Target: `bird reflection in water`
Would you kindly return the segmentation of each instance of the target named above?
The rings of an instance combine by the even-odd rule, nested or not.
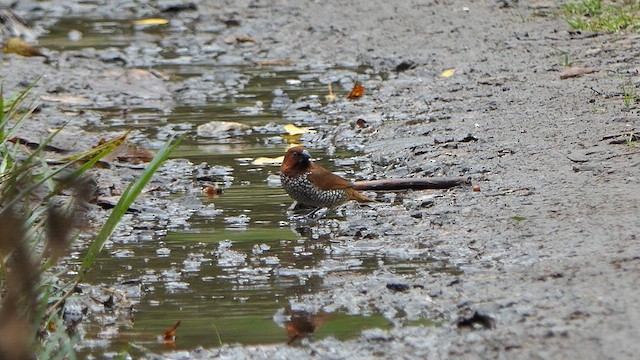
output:
[[[291,344],[297,340],[310,336],[320,327],[325,324],[329,315],[323,312],[316,313],[312,313],[301,311],[292,311],[290,314],[290,320],[285,323],[285,329],[289,337],[287,344]]]

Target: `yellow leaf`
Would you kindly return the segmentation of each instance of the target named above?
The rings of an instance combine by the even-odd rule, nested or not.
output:
[[[454,69],[447,69],[441,72],[440,77],[445,78],[446,78],[450,77],[454,75],[456,70]]]
[[[290,135],[299,135],[307,133],[315,133],[316,131],[307,127],[298,127],[292,124],[288,124],[284,126],[285,131]]]
[[[133,24],[136,25],[148,26],[155,25],[163,25],[169,23],[169,19],[155,18],[148,18],[146,19],[142,19],[133,21]]]
[[[280,156],[280,157],[273,158],[265,157],[259,157],[255,159],[250,163],[253,165],[270,165],[279,166],[282,162],[284,160],[284,156]]]
[[[41,52],[24,41],[18,38],[9,38],[6,42],[5,46],[3,48],[3,52],[7,54],[11,53],[27,57],[34,56],[44,56]]]

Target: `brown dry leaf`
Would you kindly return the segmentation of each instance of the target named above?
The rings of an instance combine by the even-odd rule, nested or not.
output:
[[[569,67],[563,71],[559,74],[560,79],[565,79],[577,77],[587,74],[594,73],[600,71],[597,69],[591,68],[573,67]]]
[[[356,83],[353,88],[351,92],[348,94],[347,98],[350,99],[357,99],[362,97],[365,92],[365,89],[360,83]]]
[[[101,161],[107,162],[111,162],[115,160],[126,163],[130,163],[136,165],[149,162],[153,159],[154,155],[151,151],[147,149],[128,142],[125,137],[115,139],[114,146],[116,147],[115,150],[105,156]],[[94,148],[101,146],[109,142],[102,137]]]
[[[358,128],[366,128],[368,125],[366,121],[367,120],[361,119],[363,118],[358,118],[356,121],[356,126],[357,124]]]
[[[127,142],[127,143],[120,145],[114,152],[117,158],[120,162],[124,162],[129,163],[136,165],[143,163],[148,163],[153,159],[154,155],[151,151],[145,148]]]
[[[11,38],[7,40],[7,41],[2,51],[6,54],[11,54],[11,53],[27,57],[36,56],[44,56],[39,50],[33,47],[24,41],[18,38]]]

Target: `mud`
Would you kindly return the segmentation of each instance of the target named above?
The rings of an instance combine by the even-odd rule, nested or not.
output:
[[[568,30],[555,3],[539,1],[411,1],[398,3],[376,0],[344,2],[230,1],[213,5],[184,1],[160,1],[153,5],[130,2],[66,2],[55,1],[17,2],[14,10],[38,28],[51,29],[61,17],[128,19],[153,16],[170,17],[170,29],[163,34],[141,31],[127,48],[83,49],[43,48],[51,60],[2,55],[4,90],[24,87],[44,72],[46,77],[36,85],[35,96],[69,96],[93,107],[145,106],[169,112],[175,101],[201,103],[232,95],[248,81],[233,69],[217,71],[213,66],[272,66],[306,70],[323,83],[333,82],[335,92],[346,93],[357,80],[367,89],[363,99],[320,102],[317,98],[287,99],[266,106],[282,106],[284,118],[302,126],[314,126],[319,132],[303,136],[303,141],[317,156],[332,156],[338,148],[361,151],[352,177],[359,179],[424,176],[470,176],[481,191],[464,188],[379,195],[380,202],[370,205],[347,204],[336,211],[345,216],[309,226],[309,232],[332,237],[331,250],[380,259],[378,269],[370,275],[325,272],[322,292],[289,298],[292,310],[329,312],[338,309],[354,314],[381,313],[394,322],[393,330],[366,329],[357,340],[305,340],[299,345],[224,346],[216,349],[164,354],[158,358],[390,358],[634,358],[639,351],[640,246],[637,238],[640,227],[640,152],[637,141],[614,141],[621,135],[639,131],[638,104],[624,105],[623,85],[638,87],[638,34],[587,34]],[[63,104],[44,101],[36,120],[53,127],[69,121],[71,126],[102,128],[93,110],[81,110],[67,98]],[[170,83],[152,72],[131,72],[131,68],[205,62],[212,64],[211,74]],[[156,185],[170,193],[194,188],[198,184],[175,175],[170,163]],[[598,72],[561,80],[563,53],[569,54],[574,66],[595,68]],[[193,206],[174,207],[167,198],[157,200],[184,216],[168,216],[165,225],[184,226]],[[134,139],[152,148],[160,145],[163,131],[179,131],[160,122],[157,136],[134,132]],[[406,273],[384,263],[391,258],[408,262],[429,257],[430,261]],[[427,318],[436,321],[439,326],[415,326],[410,321]],[[129,170],[117,169],[107,178],[113,182]],[[444,69],[456,69],[453,77],[439,77]],[[150,192],[141,201],[157,201]],[[357,119],[365,119],[366,127],[357,126]]]

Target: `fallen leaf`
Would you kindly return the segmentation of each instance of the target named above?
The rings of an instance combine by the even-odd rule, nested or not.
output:
[[[455,69],[447,69],[443,71],[442,71],[440,75],[441,78],[446,78],[450,77],[454,75],[456,71]]]
[[[250,163],[253,165],[268,165],[279,166],[282,162],[284,160],[284,156],[280,156],[280,157],[271,158],[267,157],[259,157],[255,159]]]
[[[587,74],[598,72],[599,70],[593,68],[571,67],[570,67],[561,72],[559,76],[561,80],[562,79],[565,79],[577,77]]]
[[[514,216],[510,218],[515,221],[523,221],[528,219],[526,217],[518,216]]]
[[[7,40],[7,41],[2,51],[6,54],[15,54],[27,57],[38,56],[44,56],[40,51],[19,38],[11,38]]]
[[[148,18],[146,19],[134,20],[132,23],[135,25],[142,26],[163,25],[169,23],[169,19],[157,18]]]
[[[134,164],[135,165],[151,162],[154,156],[154,154],[149,150],[140,146],[135,145],[128,142],[126,142],[117,147],[115,151],[108,155],[102,160],[107,161],[115,159],[121,162]]]
[[[286,132],[290,135],[301,135],[307,133],[314,133],[317,131],[307,127],[299,127],[292,124],[283,125]]]
[[[363,118],[358,118],[356,121],[356,125],[360,128],[365,128],[367,127],[367,123],[366,120],[362,119]]]
[[[351,92],[348,94],[347,98],[350,99],[357,99],[361,97],[362,97],[365,92],[365,88],[359,83],[356,83],[353,88]]]

